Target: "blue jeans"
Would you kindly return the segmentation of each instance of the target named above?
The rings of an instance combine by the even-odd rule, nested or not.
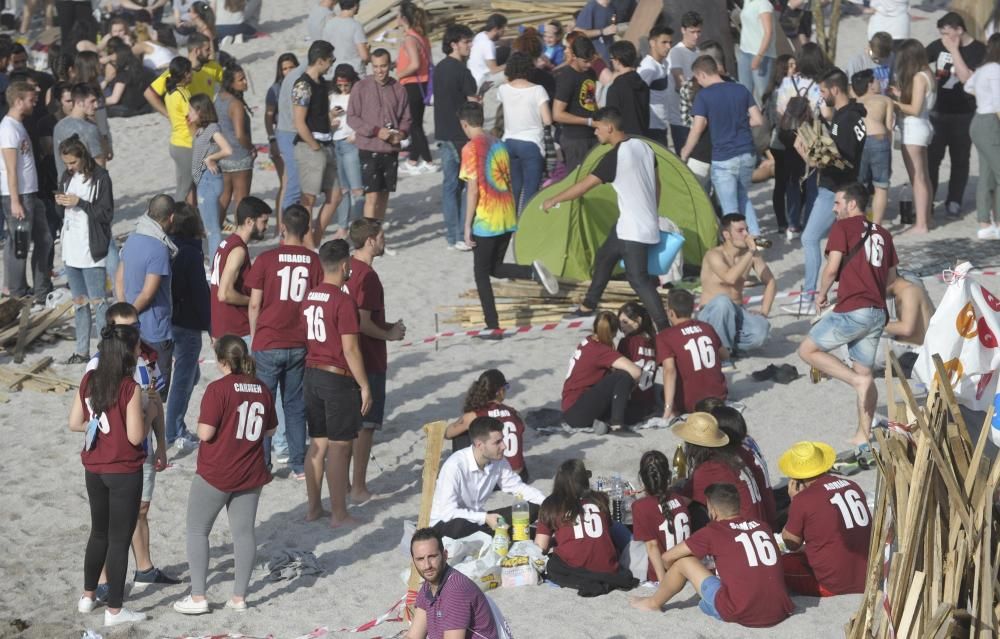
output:
[[[762,57],[760,65],[756,71],[752,70],[753,54],[738,49],[737,58],[739,82],[749,90],[753,95],[755,102],[760,105],[771,74],[771,69],[774,59],[769,57]]]
[[[460,151],[453,142],[443,141],[438,143],[439,147],[443,177],[442,184],[442,211],[444,219],[446,235],[446,240],[449,246],[453,245],[464,238],[465,199],[464,195],[465,183],[459,179],[460,159]]]
[[[514,139],[504,140],[510,156],[510,163],[512,187],[515,204],[518,212],[522,211],[531,198],[540,188],[544,163],[544,158],[541,151],[535,143]]]
[[[717,295],[698,311],[698,319],[711,325],[719,335],[722,345],[732,353],[759,348],[766,342],[770,329],[770,323],[765,317],[751,313],[724,295]]]
[[[835,192],[819,186],[816,198],[801,237],[805,258],[805,277],[802,300],[811,301],[816,290],[823,257],[821,243],[827,236],[835,220],[833,208]]]
[[[678,155],[685,145],[690,131],[689,127],[680,125],[670,124],[669,127],[671,140],[674,146],[674,153]]]
[[[65,271],[70,290],[74,299],[76,344],[74,353],[89,356],[90,352],[89,348],[92,324],[96,322],[98,337],[105,324],[105,314],[107,309],[106,288],[106,272],[105,267],[81,268],[66,266]],[[82,299],[81,303],[77,304],[75,299]]]
[[[197,196],[198,208],[206,231],[208,245],[205,254],[209,260],[209,264],[213,263],[215,253],[222,240],[221,236],[222,232],[219,216],[219,199],[223,190],[224,181],[221,172],[216,175],[206,170],[197,185]]]
[[[345,140],[335,140],[335,153],[337,161],[338,176],[343,196],[338,205],[336,212],[337,225],[341,228],[348,228],[350,222],[363,216],[364,197],[360,158],[357,147]],[[356,190],[356,194],[351,192]]]
[[[273,349],[254,352],[258,377],[276,396],[280,388],[289,456],[289,464],[293,472],[300,473],[304,472],[304,463],[306,435],[306,424],[303,386],[306,352],[305,348],[292,348],[288,349]]]
[[[801,231],[808,220],[808,215],[812,208],[816,198],[818,187],[817,182],[818,176],[814,170],[805,180],[801,180],[801,174],[789,174],[786,186],[786,210],[789,227]]]
[[[166,403],[165,434],[168,444],[188,432],[184,421],[192,393],[200,378],[199,358],[202,346],[202,331],[173,325],[174,355],[171,389]]]
[[[279,151],[284,161],[286,182],[286,187],[283,195],[282,204],[282,209],[300,201],[301,193],[297,163],[294,158],[294,141],[297,133],[277,129],[276,134],[276,139]]]
[[[120,249],[113,235],[111,236],[109,243],[108,252],[105,261],[105,268],[107,277],[111,280],[112,293],[114,289],[114,283],[118,266],[120,262]]]
[[[727,160],[711,162],[711,180],[723,214],[741,213],[745,216],[748,229],[751,235],[756,236],[760,234],[760,229],[752,203],[749,197],[749,190],[752,185],[752,174],[756,164],[754,153],[745,153]]]

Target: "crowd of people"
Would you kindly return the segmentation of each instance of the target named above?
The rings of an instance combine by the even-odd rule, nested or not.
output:
[[[308,520],[325,520],[334,528],[357,525],[347,505],[370,500],[366,467],[387,410],[387,343],[406,337],[403,321],[390,322],[374,258],[395,253],[386,244],[386,215],[400,176],[437,173],[447,249],[473,252],[472,274],[485,319],[484,339],[503,339],[491,278],[535,280],[553,296],[560,284],[542,261],[522,266],[505,261],[521,215],[547,179],[576,170],[598,144],[611,148],[591,169],[538,204],[549,215],[601,185],[613,187],[620,215],[595,257],[590,287],[571,317],[593,317],[593,330],[572,352],[559,407],[564,424],[601,435],[661,417],[685,443],[686,478],[656,449],[643,454],[638,471],[644,496],[633,504],[633,531],[612,520],[608,496],[593,488],[584,460],[567,460],[556,471],[550,496],[531,485],[524,433],[503,372],[487,369],[470,385],[458,418],[446,428],[454,449],[438,476],[429,528],[416,532],[409,548],[424,580],[410,637],[438,637],[459,627],[497,638],[502,615],[465,577],[448,567],[443,539],[494,531],[512,508],[486,511],[484,504],[496,488],[528,500],[535,542],[549,557],[549,579],[590,595],[636,586],[618,559],[630,539],[645,543],[655,595],[631,603],[657,611],[690,581],[709,616],[749,626],[774,626],[794,610],[787,593],[827,596],[863,590],[871,516],[860,486],[831,474],[835,453],[827,444],[801,441],[780,457],[788,489],[773,489],[764,458],[739,412],[726,405],[730,362],[768,344],[778,285],[762,249],[770,232],[804,248],[802,296],[782,312],[818,317],[798,351],[812,369],[848,384],[857,394],[856,459],[870,459],[877,397],[872,375],[885,341],[897,352],[921,344],[934,307],[918,280],[900,270],[894,241],[931,230],[944,151],[952,167],[942,211],[951,218],[962,215],[972,146],[980,159],[975,201],[980,240],[1000,239],[1000,33],[981,43],[959,13],[947,12],[936,23],[941,38],[924,45],[885,20],[886,2],[875,2],[869,44],[841,70],[828,60],[801,18],[791,33],[767,0],[742,2],[740,35],[731,50],[701,37],[705,19],[694,10],[658,23],[644,37],[645,56],[623,35],[637,3],[630,0],[589,0],[570,25],[555,21],[512,32],[503,14],[491,15],[479,31],[449,23],[435,53],[425,10],[410,0],[397,6],[398,53],[369,44],[356,0],[320,0],[306,18],[307,54],[281,53],[262,109],[270,156],[281,182],[272,206],[254,193],[255,146],[247,77],[232,46],[257,34],[260,0],[173,1],[171,21],[164,0],[105,2],[101,21],[79,1],[56,1],[61,39],[47,48],[48,71],[28,68],[26,47],[0,35],[4,119],[0,123],[0,205],[3,209],[4,294],[43,302],[52,290],[56,241],[74,309],[76,341],[68,364],[87,366],[70,411],[70,429],[86,433],[82,455],[91,512],[80,613],[105,603],[105,625],[142,621],[144,615],[124,607],[129,544],[136,561],[135,585],[180,583],[153,564],[147,513],[170,447],[198,452],[186,513],[190,594],[173,604],[184,615],[211,612],[206,596],[209,531],[224,506],[233,532],[234,588],[226,607],[242,611],[256,551],[254,525],[260,494],[280,463],[305,487]],[[647,262],[660,238],[663,187],[652,142],[671,149],[696,177],[718,212],[720,240],[701,260],[701,298],[679,287],[662,297]],[[168,119],[173,193],[154,195],[121,247],[111,231],[116,209],[110,172],[115,145],[107,119],[148,115]],[[210,336],[220,376],[205,389],[194,429],[184,422],[199,380],[204,333]],[[888,226],[893,143],[898,137],[908,178],[896,227]],[[602,295],[620,261],[637,298],[613,312],[601,307]],[[799,130],[817,121],[842,162],[818,164]],[[773,222],[750,198],[752,184],[772,180]],[[279,246],[252,256],[254,243],[266,240],[272,219]],[[27,2],[21,17],[24,32],[45,3]],[[763,286],[759,307],[744,302],[751,279]],[[782,33],[794,44],[794,55],[775,54]],[[424,127],[431,104],[437,160]],[[325,476],[330,508],[322,506]]]

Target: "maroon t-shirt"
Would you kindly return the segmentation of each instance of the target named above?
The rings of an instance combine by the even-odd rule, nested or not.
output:
[[[598,341],[592,336],[585,339],[579,344],[570,361],[568,373],[563,385],[561,410],[566,411],[572,407],[583,393],[602,379],[610,370],[614,362],[622,356],[618,351]]]
[[[677,377],[673,411],[679,415],[691,411],[698,402],[706,398],[726,399],[728,393],[726,380],[722,370],[719,351],[722,346],[720,338],[710,324],[697,320],[690,320],[660,331],[656,337],[657,360],[661,363],[667,359],[674,358]]]
[[[786,590],[779,550],[770,527],[759,521],[738,517],[733,519],[712,522],[692,535],[685,543],[694,555],[700,559],[711,554],[714,558],[717,572],[722,585],[715,597],[715,607],[724,621],[737,623],[749,627],[767,627],[775,625],[790,615],[794,608]]]
[[[249,296],[250,291],[244,280],[250,269],[250,258],[247,246],[241,237],[234,233],[221,242],[215,255],[210,283],[211,301],[211,337],[218,338],[227,334],[242,336],[249,335],[250,331],[247,306],[239,306],[219,301],[218,297],[219,285],[228,259],[233,250],[237,248],[244,248],[244,258],[237,275],[234,285],[234,290]]]
[[[129,377],[122,380],[119,387],[116,403],[99,417],[99,425],[95,443],[92,449],[81,451],[81,460],[86,470],[99,474],[118,474],[131,473],[141,469],[146,457],[142,442],[135,446],[128,440],[126,422],[127,405],[134,393],[140,390],[133,378]],[[78,393],[84,408],[84,418],[88,423],[92,417],[88,386],[95,372],[89,371],[83,376]]]
[[[645,496],[632,504],[633,536],[634,540],[644,542],[656,540],[661,554],[687,539],[691,535],[690,516],[688,509],[689,500],[684,496],[670,492],[667,503],[668,511],[665,515],[659,501],[655,496]],[[656,573],[651,563],[647,562],[647,581],[657,581]]]
[[[774,527],[776,523],[776,504],[773,492],[761,466],[757,462],[757,458],[751,451],[742,446],[740,446],[737,452],[747,469],[751,472],[760,492],[763,511],[764,516],[763,520],[770,526]]]
[[[863,491],[855,482],[826,474],[796,495],[791,501],[785,530],[803,540],[805,554],[820,586],[835,594],[858,593],[864,592],[871,531],[871,516]]]
[[[278,349],[303,348],[307,340],[299,315],[300,305],[307,293],[323,280],[323,272],[317,253],[305,247],[283,245],[265,252],[258,256],[247,274],[245,284],[248,288],[262,291],[262,305],[257,319],[252,346],[254,351]]]
[[[491,402],[486,406],[474,412],[478,416],[487,416],[499,420],[503,425],[504,442],[506,446],[504,454],[507,461],[515,472],[519,472],[524,466],[524,453],[523,438],[525,426],[517,411],[507,405],[495,402]]]
[[[741,507],[740,513],[743,518],[761,521],[767,521],[765,509],[763,503],[761,492],[753,473],[749,468],[743,467],[738,473],[725,461],[710,459],[696,466],[690,481],[685,484],[685,495],[697,502],[707,506],[705,491],[710,485],[717,483],[726,483],[734,485],[739,492]]]
[[[345,285],[346,292],[351,296],[359,310],[366,310],[370,312],[372,322],[384,330],[389,328],[385,320],[385,307],[383,286],[378,275],[372,267],[353,256],[350,261],[351,276]],[[361,333],[359,341],[366,372],[384,373],[387,369],[387,353],[386,342]]]
[[[568,566],[604,573],[618,573],[619,567],[617,551],[610,535],[611,524],[609,514],[601,511],[597,504],[587,501],[582,501],[583,514],[579,516],[573,524],[565,523],[561,525],[553,532],[547,524],[539,520],[536,525],[536,533],[553,536],[556,544],[554,551]]]
[[[307,365],[334,366],[349,372],[349,367],[343,349],[341,336],[351,334],[358,334],[360,330],[358,310],[353,300],[339,288],[330,283],[322,283],[308,293],[300,308],[300,315],[307,338]]]
[[[630,398],[630,402],[643,407],[643,415],[652,412],[655,402],[653,386],[658,365],[654,341],[641,332],[637,332],[627,336],[620,340],[617,350],[620,354],[633,362],[641,369],[642,373]]]
[[[872,230],[863,247],[847,260],[847,253],[864,238],[869,224],[862,215],[849,218],[835,221],[829,233],[825,254],[835,251],[842,253],[842,268],[838,285],[835,312],[843,313],[862,308],[877,308],[886,309],[885,293],[889,269],[899,264],[891,234],[881,227],[872,223]]]
[[[273,397],[267,386],[254,376],[239,374],[230,374],[209,384],[205,391],[201,404],[199,422],[217,428],[215,435],[210,441],[202,441],[198,449],[197,473],[207,482],[220,491],[229,493],[254,489],[270,482],[271,478],[264,461],[264,433],[278,426]]]

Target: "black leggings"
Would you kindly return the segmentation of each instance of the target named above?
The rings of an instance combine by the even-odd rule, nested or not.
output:
[[[488,237],[474,236],[475,247],[473,248],[474,270],[474,278],[484,315],[486,328],[500,328],[490,276],[507,279],[532,279],[533,271],[531,266],[503,263],[513,233],[509,232],[501,235]]]
[[[409,149],[409,160],[416,162],[422,160],[428,162],[432,161],[429,145],[423,123],[425,109],[424,94],[427,90],[427,83],[410,83],[405,85],[411,117],[411,127],[409,133],[410,144]]]
[[[633,378],[624,371],[615,369],[594,385],[585,391],[579,398],[564,414],[565,423],[574,428],[587,428],[592,426],[595,420],[604,421],[614,426],[623,426],[626,422],[626,413],[633,385]]]
[[[772,147],[770,150],[774,159],[775,167],[774,181],[772,192],[772,203],[779,230],[787,229],[788,225],[786,210],[786,194],[788,179],[788,173],[786,163],[786,151],[783,149],[777,149]]]
[[[448,521],[441,521],[434,525],[433,529],[444,537],[459,539],[473,534],[477,532],[483,532],[492,536],[494,531],[487,524],[477,524],[465,519],[460,518]],[[491,510],[487,513],[501,515],[509,526],[512,522],[512,505],[502,508]],[[529,519],[532,524],[537,520],[539,509],[538,505],[529,502]]]
[[[133,473],[119,474],[96,474],[86,470],[85,475],[91,513],[91,529],[84,557],[84,591],[95,591],[102,569],[106,563],[109,588],[108,608],[118,608],[122,607],[128,562],[128,554],[140,507],[143,482],[143,474],[141,469]]]

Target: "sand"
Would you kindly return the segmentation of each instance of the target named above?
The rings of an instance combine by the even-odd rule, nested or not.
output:
[[[319,626],[353,627],[383,613],[406,591],[399,577],[409,560],[398,548],[404,521],[417,519],[424,444],[421,424],[458,416],[466,387],[484,368],[499,367],[511,381],[510,403],[521,411],[557,406],[567,361],[582,333],[567,330],[529,334],[495,343],[453,338],[435,346],[391,347],[387,419],[374,450],[370,487],[383,497],[351,510],[366,523],[355,529],[331,531],[324,522],[304,523],[305,486],[284,476],[264,488],[258,516],[258,561],[288,549],[314,552],[326,574],[273,583],[254,575],[248,596],[250,611],[241,615],[220,609],[230,593],[233,566],[228,525],[222,516],[213,531],[208,598],[216,607],[211,615],[191,618],[175,613],[169,605],[187,593],[187,585],[151,589],[127,597],[126,605],[149,614],[149,620],[130,629],[107,629],[104,637],[169,637],[232,633],[283,638],[298,637]],[[66,428],[71,395],[12,393],[0,419],[6,444],[0,448],[0,479],[6,487],[0,496],[0,537],[7,542],[0,566],[5,588],[0,604],[0,636],[15,636],[7,621],[18,617],[33,625],[24,637],[79,637],[83,629],[101,630],[103,609],[84,616],[74,610],[82,585],[82,558],[89,526],[89,513],[79,456],[81,437]],[[569,591],[542,586],[493,591],[517,637],[654,637],[671,630],[677,637],[838,637],[860,599],[857,595],[829,599],[795,598],[796,614],[774,629],[755,631],[710,620],[696,609],[697,598],[689,588],[660,615],[631,610],[622,591],[585,602]],[[399,192],[391,199],[389,243],[400,252],[375,263],[386,286],[388,319],[405,318],[410,338],[433,334],[435,305],[457,303],[459,293],[472,287],[472,255],[445,250],[439,202],[439,175],[401,178]],[[847,386],[829,381],[814,386],[804,377],[786,387],[753,381],[748,374],[770,363],[788,362],[807,372],[794,352],[809,323],[776,313],[769,345],[740,363],[730,380],[730,396],[744,403],[750,430],[761,445],[774,474],[781,451],[800,439],[823,439],[842,449],[855,424],[854,394]],[[173,190],[173,166],[168,157],[166,120],[155,115],[113,122],[117,153],[110,167],[117,199],[116,233],[129,232],[151,194]],[[527,462],[539,488],[547,492],[556,466],[567,458],[582,457],[596,474],[617,472],[634,478],[641,452],[656,447],[671,455],[678,441],[667,431],[643,431],[637,436],[540,436],[530,430],[526,435]],[[264,142],[263,97],[273,79],[275,55],[290,49],[304,55],[304,16],[312,0],[283,0],[264,3],[262,28],[273,36],[230,48],[245,64],[251,78],[254,140]],[[173,466],[159,475],[149,519],[155,565],[186,580],[185,513],[195,454],[172,456]],[[777,238],[767,255],[782,290],[799,287],[802,275],[802,247]],[[969,238],[976,224],[971,212],[921,240],[900,240],[900,249],[948,238]],[[840,61],[864,47],[864,21],[847,17],[841,26]],[[206,362],[187,417],[193,429],[204,386],[220,374]],[[753,192],[765,227],[775,228],[768,185]],[[914,35],[928,43],[935,35],[932,17],[914,9]],[[64,362],[71,352],[72,341],[32,349],[29,359],[45,354]],[[257,171],[253,192],[273,198],[277,182],[274,172]],[[406,626],[392,622],[360,636],[393,636]],[[893,183],[897,187],[907,178],[897,151]],[[53,369],[72,379],[82,375],[82,368],[57,365]],[[875,475],[871,471],[855,478],[867,491],[873,490]],[[966,193],[965,211],[972,211],[975,177]],[[274,239],[252,246],[253,255],[274,245]],[[495,495],[491,507],[511,502],[507,495]],[[935,301],[944,288],[929,279]],[[202,356],[211,357],[206,337]]]

